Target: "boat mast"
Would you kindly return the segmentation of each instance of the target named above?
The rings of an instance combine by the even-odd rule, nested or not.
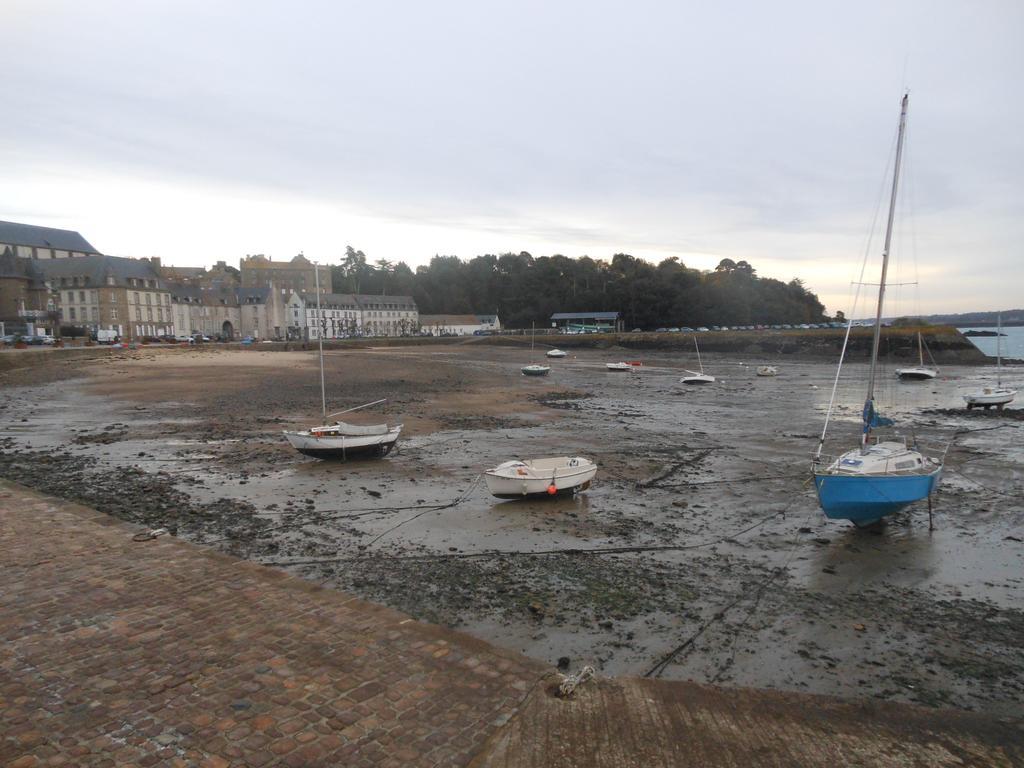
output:
[[[322,422],[326,422],[327,417],[326,404],[324,371],[323,352],[323,333],[325,326],[322,316],[320,296],[319,273],[319,267],[318,263],[314,263],[317,304],[318,342],[321,390],[322,400]]]
[[[867,397],[865,405],[865,424],[862,437],[862,446],[866,445],[869,438],[873,413],[874,390],[880,341],[880,333],[886,280],[897,196],[898,184],[904,139],[909,96],[905,94],[901,102],[901,107],[893,179],[884,248],[874,331]]]
[[[698,358],[700,373],[702,375],[704,374],[703,369],[702,363],[699,350],[699,345],[697,341],[697,337],[695,335],[694,338],[696,351]]]
[[[923,356],[922,335],[920,331],[918,332],[919,352],[919,366],[923,368],[924,366]]]
[[[1002,389],[1001,382],[1001,340],[1002,336],[1001,331],[1001,313],[997,313],[997,389]]]

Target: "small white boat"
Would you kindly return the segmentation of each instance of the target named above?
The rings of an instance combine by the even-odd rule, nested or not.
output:
[[[1000,387],[984,387],[981,391],[971,393],[963,396],[969,411],[973,408],[978,407],[987,409],[994,406],[999,409],[1013,401],[1018,391]]]
[[[568,355],[566,352],[558,349],[551,349],[546,353],[546,357],[551,358],[564,358]]]
[[[489,492],[496,497],[510,499],[534,496],[553,496],[571,494],[588,489],[598,467],[592,460],[581,457],[556,457],[525,460],[514,460],[505,462],[484,473]]]
[[[316,458],[327,459],[331,458],[342,459],[386,456],[395,445],[402,429],[402,425],[390,426],[386,424],[363,426],[350,424],[340,421],[333,424],[314,427],[308,430],[294,431],[284,431],[284,435],[291,445],[302,454]]]
[[[606,369],[611,372],[622,372],[631,371],[635,367],[625,362],[618,362],[616,363],[606,363]]]
[[[528,376],[543,376],[548,374],[551,370],[549,366],[547,366],[536,364],[531,364],[521,368],[521,374]]]
[[[700,371],[696,372],[689,370],[685,371],[690,375],[681,378],[680,382],[687,385],[699,385],[715,383],[715,377],[704,373],[697,340],[696,336],[694,336],[695,347],[697,354]]]
[[[896,376],[902,380],[928,380],[933,379],[937,376],[938,370],[934,365],[934,359],[932,367],[925,366],[923,358],[923,341],[921,333],[918,331],[919,364],[916,366],[896,369]],[[930,349],[929,354],[931,358]]]
[[[775,376],[778,374],[778,370],[777,366],[771,365],[764,365],[756,367],[756,376],[769,377]]]
[[[1001,386],[1001,313],[997,318],[997,387],[984,387],[980,390],[963,396],[969,411],[977,406],[986,410],[991,407],[995,407],[1000,410],[1015,398],[1017,391]]]

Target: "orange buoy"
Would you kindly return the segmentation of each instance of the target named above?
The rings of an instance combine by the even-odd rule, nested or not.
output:
[[[554,483],[548,486],[547,491],[548,495],[553,495],[557,494],[558,489]]]

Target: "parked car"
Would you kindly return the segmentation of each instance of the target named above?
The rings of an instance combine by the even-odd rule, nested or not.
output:
[[[668,332],[673,333],[677,333],[681,332],[679,327],[672,327],[668,329]]]
[[[254,343],[254,339],[250,336],[246,336],[241,340],[241,344],[246,345],[250,345]]]
[[[656,329],[657,334],[658,333],[663,333],[668,332],[668,329],[664,327],[660,327]]]
[[[638,328],[635,328],[630,332],[634,333],[638,333],[642,332],[642,329]]]

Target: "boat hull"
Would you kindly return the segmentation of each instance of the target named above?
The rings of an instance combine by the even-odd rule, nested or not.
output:
[[[981,393],[965,395],[963,397],[969,410],[975,407],[986,408],[995,407],[999,408],[1013,401],[1017,393],[1013,390],[997,390],[990,393]]]
[[[549,474],[534,477],[532,473],[525,475],[519,475],[498,469],[485,473],[485,479],[489,492],[495,497],[505,499],[513,499],[531,497],[548,497],[570,495],[588,488],[596,473],[598,467],[592,463],[575,471],[562,470],[554,477]],[[555,485],[555,493],[549,493],[550,485]]]
[[[937,371],[931,369],[919,368],[911,368],[909,369],[898,369],[896,372],[897,377],[902,380],[929,380],[934,379],[937,375]]]
[[[532,367],[527,366],[521,369],[522,375],[529,376],[546,376],[550,372],[550,368],[542,366]]]
[[[871,524],[886,516],[894,513],[917,501],[927,498],[936,488],[941,478],[941,467],[927,474],[887,475],[848,475],[825,473],[814,473],[815,483],[821,508],[828,519],[845,519],[862,526]]]
[[[397,442],[400,430],[391,430],[387,434],[359,436],[315,436],[308,433],[296,432],[285,432],[286,437],[291,445],[301,454],[314,458],[326,460],[343,460],[373,458],[379,458],[388,455]]]

